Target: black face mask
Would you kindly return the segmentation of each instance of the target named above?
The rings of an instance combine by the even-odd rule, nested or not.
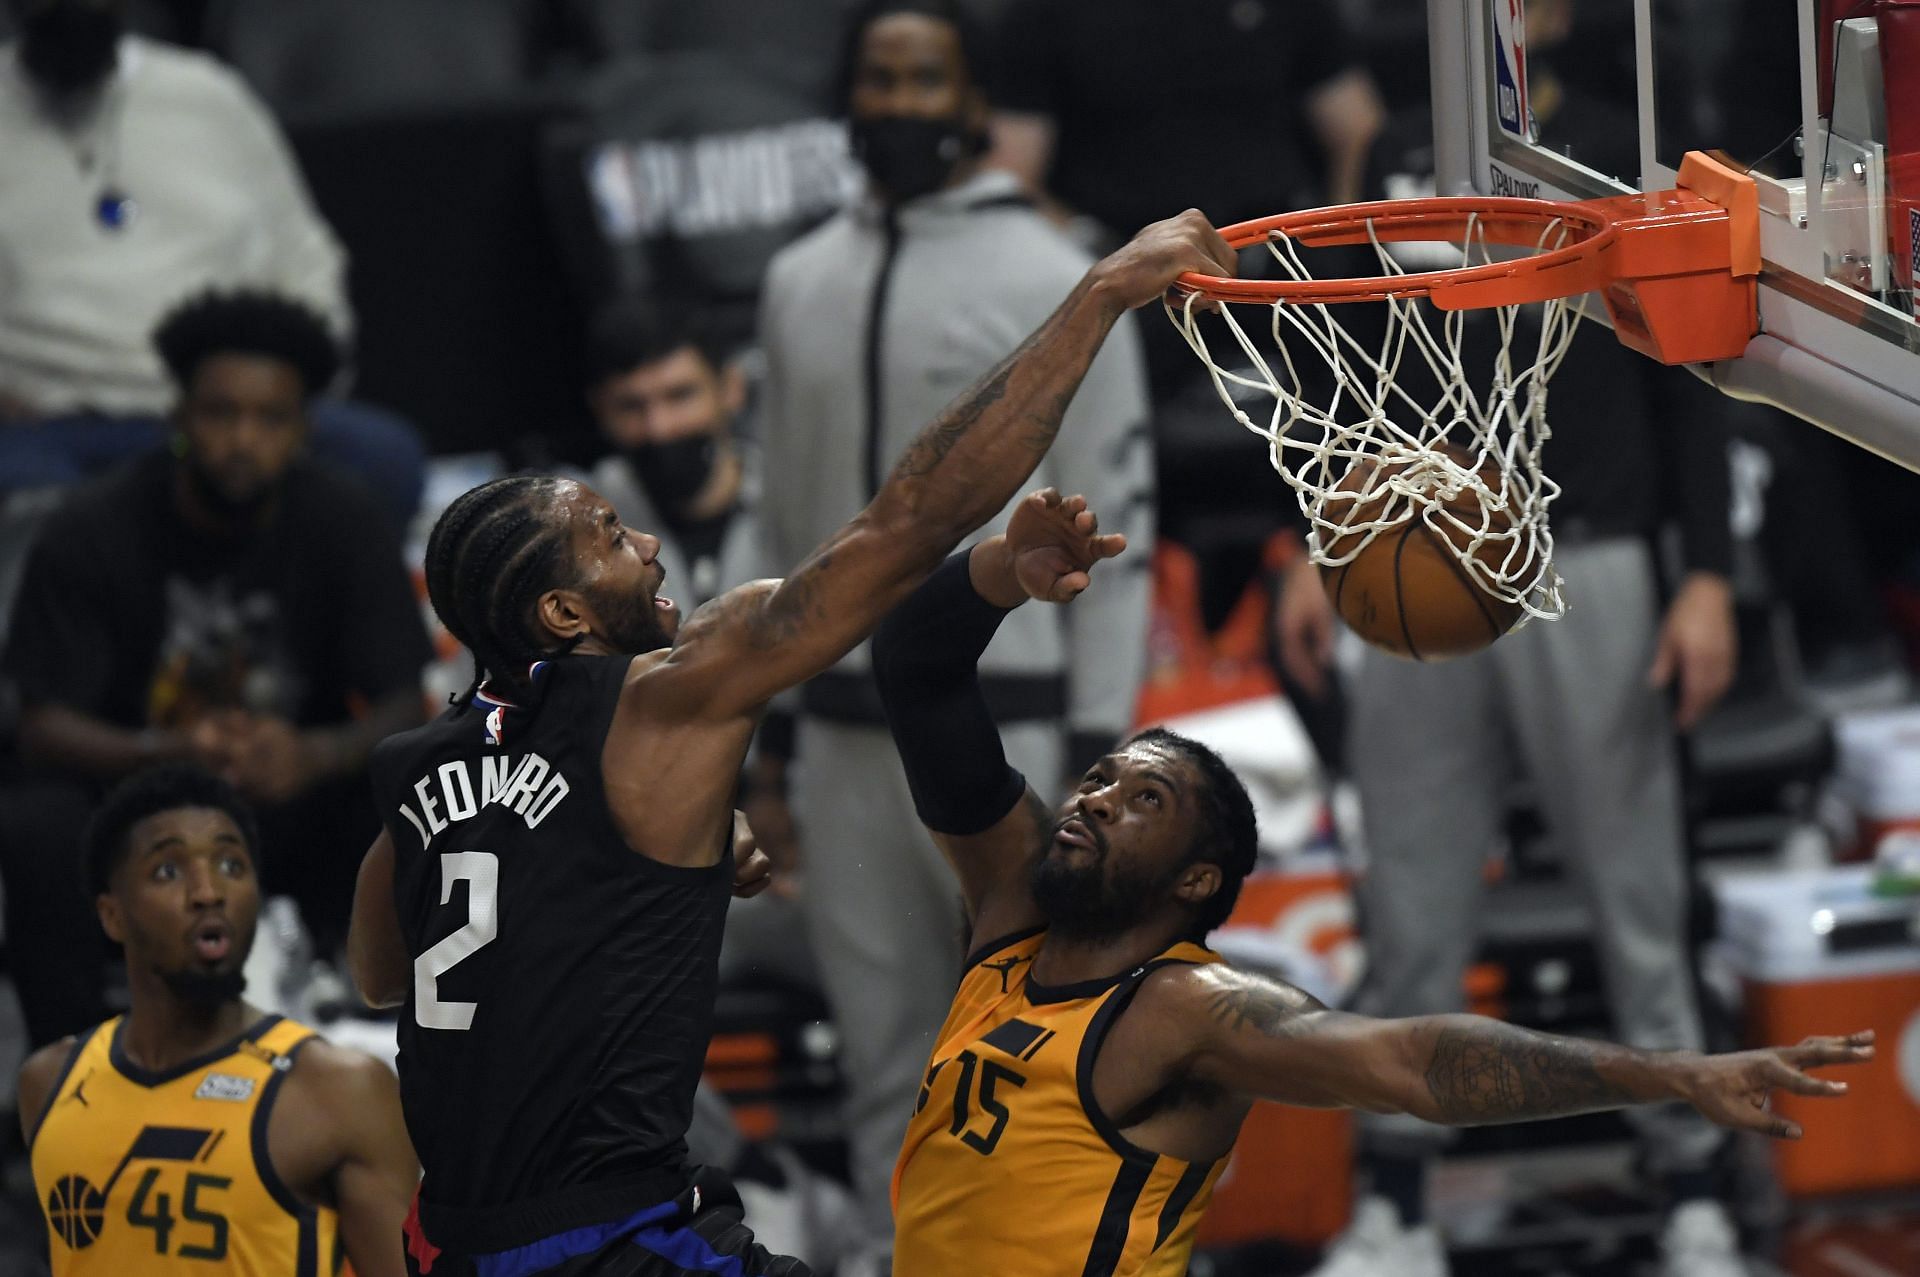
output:
[[[958,118],[886,117],[853,120],[850,135],[854,155],[895,203],[905,202],[944,188],[961,162],[979,151],[979,138]]]
[[[717,439],[713,434],[703,434],[660,442],[650,442],[632,446],[623,450],[642,486],[663,517],[674,520],[704,488],[712,476],[718,456]]]
[[[35,82],[55,96],[64,97],[97,87],[114,71],[122,28],[121,16],[111,9],[57,3],[28,16],[22,21],[20,55],[23,67]]]

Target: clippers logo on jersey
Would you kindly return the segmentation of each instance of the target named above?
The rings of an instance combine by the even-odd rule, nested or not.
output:
[[[1520,140],[1529,141],[1525,41],[1524,0],[1490,0],[1495,26],[1495,69],[1496,113],[1502,130]]]

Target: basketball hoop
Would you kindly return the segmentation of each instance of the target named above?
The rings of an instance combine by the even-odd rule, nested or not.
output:
[[[1292,488],[1310,526],[1309,553],[1325,569],[1350,564],[1382,533],[1419,520],[1483,591],[1522,616],[1556,617],[1565,610],[1546,511],[1559,490],[1543,468],[1549,382],[1569,349],[1591,292],[1600,294],[1621,342],[1666,363],[1685,363],[1737,357],[1756,330],[1755,283],[1759,270],[1757,195],[1752,180],[1696,152],[1682,164],[1676,190],[1569,203],[1513,198],[1435,198],[1375,202],[1286,214],[1226,227],[1221,233],[1234,248],[1268,247],[1282,278],[1241,279],[1183,275],[1167,313],[1208,370],[1216,391],[1240,425],[1268,440],[1270,462]],[[1300,249],[1370,245],[1383,273],[1372,278],[1316,279]],[[1460,266],[1411,273],[1396,260],[1390,246],[1413,242],[1451,244]],[[1490,309],[1497,346],[1485,367],[1469,367],[1464,312]],[[1358,301],[1385,305],[1385,331],[1362,343],[1331,308]],[[1202,321],[1216,307],[1243,361],[1226,366],[1212,353]],[[1320,364],[1332,375],[1330,396],[1313,403],[1301,370]],[[1238,401],[1250,395],[1274,401],[1266,422],[1257,421]],[[1248,325],[1234,307],[1268,306],[1265,325]],[[1404,385],[1422,366],[1431,379],[1422,398]],[[1266,327],[1278,356],[1263,350],[1249,330]],[[1537,323],[1521,323],[1522,307],[1538,306]]]

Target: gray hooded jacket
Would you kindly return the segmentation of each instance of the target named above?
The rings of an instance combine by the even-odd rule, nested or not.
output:
[[[769,363],[763,434],[765,486],[760,509],[770,571],[785,572],[865,506],[909,442],[959,394],[1040,326],[1083,276],[1091,261],[1029,206],[1011,175],[989,169],[958,187],[914,200],[890,214],[870,200],[857,203],[784,250],[772,263],[762,300],[761,338]],[[1105,531],[1124,531],[1132,549],[1101,570],[1098,585],[1069,608],[1029,607],[1008,618],[980,663],[989,701],[1001,722],[1056,718],[1073,734],[1068,765],[1079,766],[1130,726],[1144,664],[1154,503],[1149,406],[1139,341],[1130,316],[1119,324],[1084,380],[1055,444],[1024,491],[1047,485],[1087,496]],[[844,721],[883,723],[864,644],[801,693],[804,711]],[[1005,527],[1004,511],[981,534]]]

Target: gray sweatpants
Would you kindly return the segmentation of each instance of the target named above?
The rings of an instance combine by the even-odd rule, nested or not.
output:
[[[1650,555],[1638,540],[1561,547],[1556,556],[1571,607],[1558,622],[1535,622],[1475,656],[1425,666],[1368,649],[1353,695],[1351,753],[1370,853],[1370,870],[1361,889],[1370,956],[1365,1010],[1388,1017],[1459,1010],[1463,973],[1476,947],[1475,913],[1482,890],[1481,868],[1499,833],[1509,779],[1516,765],[1533,780],[1546,821],[1566,847],[1595,917],[1597,949],[1618,1032],[1629,1044],[1652,1049],[1697,1049],[1703,1041],[1684,941],[1686,882],[1675,744],[1665,700],[1645,683],[1660,620]],[[1629,1112],[1656,1173],[1698,1169],[1711,1157],[1721,1133],[1690,1109],[1678,1105]],[[1361,1130],[1369,1147],[1406,1156],[1435,1151],[1448,1133],[1413,1118],[1365,1118]]]
[[[886,729],[802,718],[796,743],[792,799],[803,849],[808,927],[823,985],[840,1034],[853,1185],[868,1243],[882,1241],[892,1233],[888,1191],[890,1178],[938,1027],[947,1015],[964,959],[965,921],[957,879],[918,821],[892,738]],[[1049,795],[1063,768],[1060,731],[1048,724],[1008,724],[1001,730],[1008,758],[1041,794]]]

